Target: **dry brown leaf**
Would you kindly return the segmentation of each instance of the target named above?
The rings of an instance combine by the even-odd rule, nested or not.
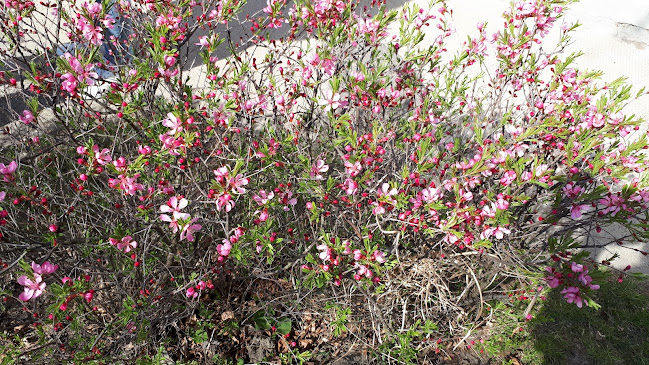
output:
[[[230,320],[235,318],[235,315],[233,311],[226,311],[221,314],[221,320],[223,321]]]
[[[304,348],[313,343],[313,340],[311,339],[300,339],[298,342],[300,348]]]

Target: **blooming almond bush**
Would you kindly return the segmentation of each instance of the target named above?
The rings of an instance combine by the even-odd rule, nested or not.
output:
[[[589,235],[617,224],[627,233],[610,244],[622,245],[647,239],[646,137],[637,118],[625,115],[622,106],[639,96],[621,81],[601,83],[598,73],[576,69],[574,56],[559,53],[575,26],[561,23],[567,0],[519,0],[503,13],[503,26],[490,28],[482,23],[454,55],[445,48],[453,26],[444,1],[389,11],[381,1],[365,7],[354,1],[269,1],[264,9],[245,15],[239,0],[158,2],[135,1],[6,3],[0,8],[3,42],[0,46],[0,84],[24,100],[25,110],[16,110],[2,142],[0,222],[4,291],[3,342],[19,361],[47,356],[58,361],[131,361],[157,355],[209,363],[217,358],[278,359],[287,362],[326,361],[327,336],[352,343],[355,337],[371,343],[389,343],[410,328],[411,347],[444,354],[470,338],[466,329],[486,324],[488,299],[518,290],[531,307],[548,287],[561,291],[567,303],[594,307],[604,262],[595,262],[583,248],[593,246]],[[277,346],[250,351],[256,337],[269,337]],[[378,356],[407,356],[399,347],[380,346]],[[11,339],[13,333],[25,337],[37,332],[39,338],[28,347]],[[547,51],[548,33],[561,37],[556,51]],[[351,316],[364,319],[348,326]]]

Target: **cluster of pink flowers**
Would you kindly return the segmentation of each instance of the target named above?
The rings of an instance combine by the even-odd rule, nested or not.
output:
[[[229,212],[235,205],[232,194],[240,195],[246,193],[246,189],[245,187],[249,182],[249,178],[244,178],[242,174],[236,174],[235,176],[231,176],[229,166],[225,165],[213,171],[216,178],[216,189],[211,189],[208,198],[216,199],[217,209],[219,211]]]
[[[195,223],[198,218],[191,218],[191,215],[180,211],[189,205],[189,203],[187,199],[181,197],[180,200],[177,196],[172,196],[165,205],[160,205],[160,210],[163,214],[160,215],[160,220],[169,223],[169,227],[176,233],[180,230],[180,239],[186,239],[190,242],[194,242],[194,233],[202,229],[200,224]],[[167,214],[165,213],[171,213],[171,216]]]
[[[244,234],[244,229],[241,227],[237,227],[232,235],[227,239],[223,239],[222,244],[217,244],[216,250],[219,255],[218,262],[221,263],[228,257],[232,249],[232,245],[237,243],[241,238]]]
[[[83,37],[92,45],[100,46],[104,38],[103,33],[103,28],[96,25],[94,19],[101,13],[102,9],[101,3],[93,2],[89,4],[87,2],[82,5],[88,13],[90,21],[84,17],[78,17],[75,25],[77,30],[81,32]],[[114,19],[108,14],[101,23],[106,25],[110,25],[114,24]]]
[[[355,271],[353,276],[355,280],[359,281],[364,278],[371,279],[374,283],[379,282],[379,277],[375,275],[371,268],[371,263],[376,263],[381,264],[387,261],[385,253],[381,251],[377,250],[372,251],[369,255],[359,249],[352,249],[350,240],[343,240],[338,248],[333,244],[337,241],[332,238],[332,245],[321,244],[316,247],[319,252],[318,258],[324,263],[318,267],[325,272],[329,272],[333,269],[339,267],[346,263],[352,266]],[[334,285],[340,285],[342,278],[342,273],[339,273],[334,279]],[[302,269],[307,270],[311,270],[308,265],[303,265]],[[349,257],[349,259],[344,258]]]
[[[132,196],[138,191],[144,190],[144,186],[136,181],[139,178],[140,174],[136,174],[133,176],[129,177],[123,174],[120,174],[117,179],[109,178],[108,182],[110,187],[123,191],[125,195]]]
[[[92,148],[92,153],[91,155],[87,148],[83,146],[79,146],[76,148],[76,152],[81,155],[85,155],[90,157],[90,161],[95,165],[104,166],[112,161],[111,153],[108,148],[101,149],[97,144],[94,144]],[[80,163],[86,163],[82,160],[80,160]]]
[[[584,299],[583,289],[596,290],[600,288],[600,286],[592,283],[592,277],[588,275],[589,269],[581,264],[571,261],[571,262],[561,266],[566,268],[566,270],[560,270],[550,267],[546,267],[545,269],[550,275],[545,277],[544,279],[550,288],[556,288],[562,284],[573,283],[573,285],[566,286],[561,292],[568,303],[575,303],[580,309],[584,304],[588,307],[588,301]]]
[[[194,299],[198,298],[200,296],[200,292],[201,292],[207,289],[211,289],[215,288],[211,281],[206,282],[202,280],[199,280],[196,286],[191,286],[187,289],[185,294],[187,298]]]
[[[98,77],[97,73],[93,71],[94,67],[94,64],[84,64],[76,57],[67,52],[63,57],[67,60],[71,71],[64,73],[61,77],[64,81],[62,82],[61,89],[66,91],[74,95],[78,92],[77,88],[84,83],[89,86],[94,85],[95,81]]]
[[[19,295],[19,299],[23,301],[27,301],[33,298],[36,298],[42,294],[47,284],[43,280],[42,276],[54,273],[58,269],[58,265],[52,265],[49,261],[45,261],[41,266],[32,261],[31,266],[33,273],[32,279],[25,275],[20,276],[17,280],[19,284],[24,286],[24,291]]]
[[[12,9],[18,10],[17,11],[22,13],[23,11],[32,7],[34,7],[35,3],[31,1],[23,1],[9,0],[5,0],[3,5],[7,8]]]

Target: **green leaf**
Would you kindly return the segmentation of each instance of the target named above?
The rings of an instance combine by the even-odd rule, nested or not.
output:
[[[335,180],[331,177],[329,177],[327,181],[327,190],[328,192],[331,191],[331,190],[335,184]]]
[[[270,323],[266,317],[266,312],[262,310],[257,312],[253,315],[253,320],[256,328],[262,330],[269,330],[271,327]]]
[[[194,333],[193,340],[195,343],[200,344],[206,342],[208,339],[208,335],[206,331],[202,328],[200,328]]]
[[[291,331],[292,325],[290,319],[286,318],[282,318],[277,324],[276,328],[278,333],[285,335],[289,334]]]

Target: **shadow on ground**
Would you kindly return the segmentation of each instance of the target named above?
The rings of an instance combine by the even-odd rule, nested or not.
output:
[[[587,365],[592,364],[649,364],[649,282],[646,276],[643,280],[629,277],[620,283],[614,278],[602,285],[595,300],[602,307],[598,310],[586,307],[580,309],[573,304],[569,304],[561,299],[560,288],[555,289],[545,303],[543,308],[530,323],[532,349],[521,354],[521,363],[550,365],[557,364]]]

